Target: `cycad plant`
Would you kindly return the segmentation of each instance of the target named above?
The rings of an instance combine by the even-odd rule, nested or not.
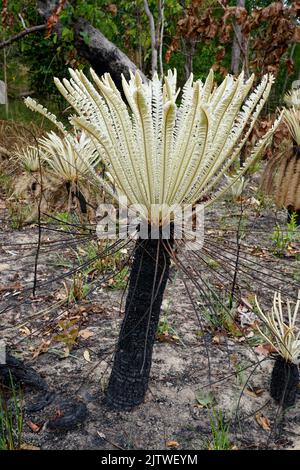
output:
[[[272,309],[268,312],[264,314],[256,298],[257,313],[259,317],[263,322],[264,328],[257,327],[260,334],[278,353],[272,373],[270,393],[273,398],[284,406],[290,406],[295,403],[297,388],[300,382],[298,365],[300,361],[300,329],[296,322],[300,304],[300,289],[298,293],[298,299],[292,312],[292,302],[287,298],[286,307],[287,312],[285,316],[283,309],[283,303],[280,292],[275,292],[274,296]]]
[[[39,139],[40,146],[44,160],[49,166],[56,177],[62,181],[65,185],[69,196],[69,201],[75,195],[78,199],[82,213],[87,213],[86,200],[81,189],[89,179],[94,167],[99,163],[99,156],[95,147],[91,141],[84,132],[78,133],[75,128],[73,132],[62,137],[53,132],[48,133],[46,137]]]
[[[300,90],[293,90],[285,95],[285,102],[289,107],[284,109],[284,122],[288,129],[291,140],[285,143],[281,152],[270,159],[266,166],[262,179],[262,188],[266,193],[274,195],[276,204],[278,208],[286,208],[288,212],[288,223],[293,212],[297,214],[296,223],[300,226],[300,132]]]
[[[228,75],[218,87],[214,85],[214,76],[211,70],[204,84],[190,77],[183,88],[180,103],[176,103],[179,93],[176,84],[176,71],[170,72],[161,81],[156,74],[150,82],[143,83],[138,72],[127,81],[123,77],[122,82],[125,101],[108,73],[99,78],[91,69],[92,82],[80,71],[70,70],[71,80],[55,80],[57,87],[77,113],[70,118],[72,124],[89,135],[99,153],[119,196],[126,197],[129,205],[140,204],[140,229],[143,225],[148,236],[152,228],[158,236],[154,238],[138,235],[135,246],[123,321],[115,354],[114,362],[106,396],[107,405],[115,409],[129,410],[142,402],[148,386],[153,347],[164,292],[169,274],[169,268],[176,237],[174,220],[185,204],[193,206],[200,200],[205,205],[210,204],[222,195],[243,174],[269,142],[280,118],[254,147],[250,156],[238,173],[229,182],[224,176],[241,151],[269,94],[273,81],[273,76],[265,76],[252,94],[247,98],[255,77],[245,80],[243,73],[236,79]],[[99,183],[113,195],[113,190],[106,180],[101,179]],[[172,218],[166,217],[166,207],[173,208]],[[42,108],[31,101],[30,106],[38,111]]]
[[[279,208],[283,207],[287,208],[289,216],[289,220],[292,213],[297,212],[297,225],[300,225],[300,109],[294,107],[284,110],[284,121],[289,130],[291,136],[292,142],[289,149],[288,147],[287,153],[283,158],[279,167],[276,183],[276,203]]]
[[[37,103],[29,97],[25,101],[28,107],[38,111],[55,125],[57,132],[48,132],[42,137],[38,139],[38,148],[35,150],[40,154],[42,161],[46,163],[53,176],[65,186],[68,194],[70,207],[71,200],[74,196],[78,199],[82,213],[86,213],[87,209],[87,205],[85,197],[83,193],[88,181],[94,173],[94,169],[100,161],[100,157],[95,146],[89,137],[81,130],[73,126],[71,130],[67,130],[63,123],[57,120],[57,118],[41,105]]]
[[[46,137],[39,139],[39,143],[42,151],[43,157],[55,174],[64,181],[73,184],[78,184],[80,181],[88,179],[92,168],[96,166],[99,161],[99,156],[91,140],[82,132],[81,134],[75,133],[65,137],[61,137],[57,134],[53,132],[49,132]]]
[[[39,172],[40,166],[42,162],[42,158],[38,148],[31,145],[24,148],[17,147],[14,153],[12,158],[18,160],[26,172],[31,173]]]

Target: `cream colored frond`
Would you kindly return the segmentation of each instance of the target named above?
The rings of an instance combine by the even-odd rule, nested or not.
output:
[[[129,204],[142,204],[147,208],[150,222],[164,224],[163,207],[197,203],[198,199],[205,199],[208,204],[223,194],[235,181],[227,181],[224,177],[230,166],[239,155],[268,97],[273,81],[273,76],[265,76],[255,90],[248,96],[254,77],[245,81],[243,73],[238,77],[227,76],[219,86],[215,85],[212,69],[205,82],[193,81],[192,74],[183,87],[180,103],[176,103],[179,91],[176,87],[177,71],[169,71],[162,80],[155,73],[153,79],[144,84],[139,73],[130,72],[130,79],[121,78],[126,102],[108,73],[99,78],[91,69],[91,82],[82,71],[70,70],[71,79],[55,80],[57,87],[76,112],[70,119],[71,124],[85,133],[85,141],[89,140],[113,180],[118,193],[127,197]],[[236,178],[240,178],[270,139],[274,131],[274,126],[254,148],[244,167],[237,173]],[[64,140],[60,143],[53,137],[56,145],[69,161],[76,146],[63,127]],[[57,124],[56,118],[39,105],[31,103],[32,109],[40,112]],[[62,171],[72,171],[66,162],[58,159],[57,164]],[[53,154],[53,146],[48,143]]]
[[[124,171],[121,164],[116,156],[115,149],[111,145],[109,140],[105,136],[100,133],[99,129],[83,118],[73,117],[71,122],[78,127],[82,129],[90,135],[97,144],[97,149],[103,160],[106,165],[107,169],[111,174],[113,179],[123,194],[125,194],[128,198],[130,203],[133,203],[135,201],[133,196],[131,183]]]
[[[37,147],[29,146],[24,148],[18,147],[12,156],[12,158],[16,158],[21,164],[26,171],[31,172],[36,172],[40,170],[40,166],[43,162],[43,155]]]
[[[88,177],[92,169],[96,166],[99,161],[99,157],[94,146],[84,133],[80,135],[67,135],[62,138],[53,132],[49,132],[46,137],[39,139],[40,146],[43,156],[44,161],[49,165],[56,176],[66,182],[77,182]]]
[[[300,110],[300,88],[296,89],[293,89],[286,93],[284,97],[284,100],[286,104],[290,107],[293,107],[299,110]]]
[[[233,176],[229,182],[227,179],[227,183],[221,186],[221,188],[215,191],[211,197],[203,204],[207,207],[217,200],[221,198],[236,182],[240,178],[245,174],[250,167],[261,155],[265,149],[270,143],[274,133],[278,127],[282,120],[283,116],[283,111],[275,121],[272,126],[260,140],[256,143],[254,147],[251,151],[250,155],[244,163],[240,170],[236,174],[234,178]],[[226,173],[236,158],[239,152],[233,155],[222,168],[203,193],[205,194],[217,185]],[[243,147],[241,146],[239,150]]]
[[[263,338],[276,349],[279,354],[287,361],[298,364],[300,360],[300,330],[299,325],[296,324],[300,303],[300,289],[298,292],[298,298],[294,306],[294,311],[292,314],[292,303],[288,298],[286,302],[286,314],[283,313],[283,303],[280,292],[275,292],[273,300],[273,308],[266,313],[265,314],[262,310],[256,297],[257,314],[264,324],[265,330],[258,326],[258,331]]]
[[[287,126],[292,137],[297,144],[298,145],[300,145],[300,109],[292,108],[288,109],[285,109],[284,114],[284,120]]]
[[[61,132],[65,134],[67,132],[65,126],[59,121],[58,121],[56,116],[47,110],[47,109],[30,97],[26,97],[28,98],[25,98],[24,102],[28,108],[32,109],[31,110],[39,113],[45,117],[55,125]]]

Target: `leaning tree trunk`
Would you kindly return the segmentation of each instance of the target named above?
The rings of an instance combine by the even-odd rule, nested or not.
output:
[[[75,18],[72,25],[74,33],[74,40],[76,48],[80,55],[88,61],[98,75],[101,75],[107,72],[110,73],[117,87],[122,91],[121,78],[122,73],[128,79],[130,76],[129,71],[136,72],[137,68],[135,64],[130,60],[128,56],[113,43],[106,38],[99,30],[95,28],[86,20],[82,18]],[[38,13],[46,20],[50,17],[58,4],[58,0],[37,0]],[[59,20],[54,29],[58,34],[58,38],[61,38],[62,25]],[[143,80],[147,80],[142,72],[140,72]],[[83,34],[86,38],[86,42],[83,38]],[[68,2],[64,4],[67,6]]]
[[[295,402],[297,394],[299,381],[299,369],[297,365],[285,360],[285,359],[280,356],[278,356],[275,362],[274,367],[272,372],[271,381],[270,393],[273,399],[284,407],[293,406]]]
[[[170,255],[167,244],[172,245],[172,240],[145,240],[137,239],[133,263],[130,276],[129,286],[125,309],[125,317],[122,324],[113,366],[105,401],[110,408],[122,410],[129,410],[138,405],[142,402],[147,391],[152,359],[152,354],[164,291],[168,280],[170,261]]]

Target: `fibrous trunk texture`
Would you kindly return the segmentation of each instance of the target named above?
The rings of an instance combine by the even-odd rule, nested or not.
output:
[[[299,379],[299,370],[298,366],[292,363],[287,361],[281,357],[278,357],[275,362],[272,374],[271,381],[270,393],[273,399],[277,402],[281,404],[285,407],[294,405],[296,398],[298,389]]]
[[[284,208],[288,209],[289,214],[288,223],[290,220],[290,216],[293,212],[297,212],[296,225],[300,225],[300,146],[295,145],[287,150],[273,157],[268,161],[263,174],[261,182],[261,190],[269,195],[274,195],[276,204],[279,209]]]
[[[122,324],[112,371],[106,396],[106,403],[110,408],[122,410],[129,410],[138,405],[143,401],[147,390],[152,359],[152,354],[164,292],[169,274],[171,240],[144,240],[138,239],[136,243],[133,263],[131,271],[128,292],[125,309],[125,317]]]
[[[285,207],[286,208],[291,208],[295,211],[300,210],[300,148],[294,145],[291,155],[286,158],[282,158],[281,164],[278,170],[278,173],[276,185],[276,203],[279,208]]]

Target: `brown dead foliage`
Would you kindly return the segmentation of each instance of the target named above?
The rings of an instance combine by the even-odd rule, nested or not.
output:
[[[173,52],[179,48],[179,38],[189,38],[206,43],[216,38],[220,44],[225,44],[232,40],[236,23],[241,27],[242,38],[241,51],[249,68],[248,72],[254,72],[261,75],[267,72],[277,73],[282,58],[287,50],[290,43],[300,42],[300,29],[296,21],[300,14],[300,0],[293,2],[287,7],[280,1],[276,1],[264,8],[256,8],[250,13],[243,7],[227,6],[227,1],[219,2],[219,8],[213,7],[203,8],[204,2],[200,0],[192,2],[190,7],[178,21],[176,34],[171,42],[166,54],[166,60],[169,61]],[[218,49],[217,54],[215,68],[226,74],[227,70],[220,63],[224,56]],[[293,71],[293,62],[290,58],[286,62],[289,74]]]

